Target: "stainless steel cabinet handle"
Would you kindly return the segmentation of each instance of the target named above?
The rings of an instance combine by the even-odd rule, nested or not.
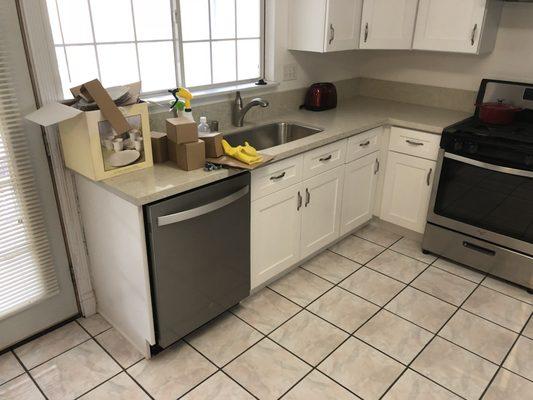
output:
[[[379,159],[376,158],[375,165],[374,175],[375,174],[377,174],[379,172],[380,168],[380,163]]]
[[[299,190],[297,194],[298,199],[297,204],[297,211],[299,211],[302,206],[302,199],[303,201],[301,194]]]
[[[368,141],[364,142],[365,143],[360,143],[359,146],[362,147],[367,147],[370,143],[369,139]]]
[[[366,43],[368,38],[369,30],[369,25],[367,22],[365,25],[364,38],[364,42]]]
[[[430,169],[427,176],[427,186],[430,186],[431,180],[431,176],[433,171],[431,167]]]
[[[286,176],[286,172],[284,172],[279,175],[270,177],[270,180],[274,180],[273,181],[281,179]]]
[[[329,44],[331,45],[335,37],[335,30],[333,24],[330,24],[330,35]]]
[[[217,210],[226,206],[240,199],[249,193],[249,186],[247,186],[219,200],[199,207],[176,213],[159,217],[157,219],[157,223],[159,227],[176,223],[195,218]]]
[[[329,161],[332,159],[332,155],[331,154],[326,157],[323,157],[319,159],[320,162],[324,162]]]
[[[407,138],[406,142],[411,145],[418,146],[423,146],[424,144],[425,143],[415,141],[408,139]]]
[[[306,189],[306,198],[305,207],[306,207],[310,204],[311,196],[309,191],[307,187]]]
[[[479,25],[475,24],[472,31],[471,38],[471,45],[474,46],[475,42],[475,38],[478,26]]]

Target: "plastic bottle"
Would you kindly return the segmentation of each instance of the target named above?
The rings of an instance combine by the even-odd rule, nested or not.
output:
[[[201,133],[210,133],[210,128],[208,124],[207,123],[207,119],[205,116],[201,116],[203,117],[200,117],[200,123],[198,126],[198,132]]]

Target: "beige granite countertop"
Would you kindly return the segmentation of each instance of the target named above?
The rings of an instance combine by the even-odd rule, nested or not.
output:
[[[356,97],[345,102],[335,109],[323,112],[296,111],[268,120],[261,121],[262,124],[274,121],[291,121],[322,128],[324,131],[299,140],[261,151],[274,156],[277,161],[371,129],[383,125],[392,125],[440,134],[444,127],[468,117],[468,113],[365,97]],[[178,169],[173,163],[158,164],[153,167],[104,180],[98,184],[133,204],[140,206],[214,182],[241,172],[229,169],[208,172],[201,170],[187,172]],[[244,129],[254,126],[250,123]]]

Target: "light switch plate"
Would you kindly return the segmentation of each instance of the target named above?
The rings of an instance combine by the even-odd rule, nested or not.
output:
[[[283,80],[286,81],[296,80],[297,78],[297,65],[295,64],[285,64],[283,70]]]

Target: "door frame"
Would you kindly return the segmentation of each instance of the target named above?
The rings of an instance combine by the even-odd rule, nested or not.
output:
[[[58,206],[68,254],[73,274],[75,291],[79,304],[81,313],[86,317],[96,313],[96,300],[90,276],[90,266],[77,196],[74,173],[66,168],[63,161],[57,127],[53,126],[42,129],[48,160],[51,168],[52,178],[58,202]],[[61,83],[56,60],[52,55],[55,51],[53,46],[51,28],[46,22],[48,18],[45,0],[16,0],[17,8],[32,82],[38,107],[62,99]]]

